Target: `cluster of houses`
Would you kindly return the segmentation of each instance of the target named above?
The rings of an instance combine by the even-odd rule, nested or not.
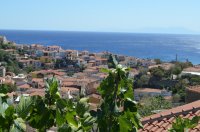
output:
[[[90,97],[91,106],[95,108],[100,101],[100,97],[97,92],[97,88],[103,79],[107,76],[105,73],[101,73],[100,69],[104,68],[108,68],[108,60],[111,54],[110,52],[90,53],[89,51],[65,50],[60,47],[55,45],[51,46],[47,46],[36,44],[26,45],[22,45],[16,44],[14,49],[6,49],[5,51],[15,56],[19,63],[21,68],[32,67],[36,70],[28,74],[22,74],[16,75],[13,73],[6,72],[6,68],[2,66],[0,68],[1,84],[6,83],[11,83],[17,86],[17,91],[7,94],[10,96],[14,96],[15,101],[20,101],[15,97],[22,95],[27,96],[31,96],[35,95],[44,96],[45,92],[45,80],[54,76],[59,80],[59,88],[60,92],[63,97],[73,97],[84,93],[85,95]],[[131,57],[120,55],[116,55],[117,59],[121,65],[134,68],[130,71],[130,76],[133,77],[138,74],[138,71],[135,67],[139,64],[147,67],[156,64],[153,60],[148,59],[148,60]],[[73,62],[74,63],[65,64],[64,67],[58,68],[55,67],[55,63],[59,60],[64,60],[65,59]],[[68,75],[68,71],[73,71],[73,74],[70,76]],[[76,66],[82,67],[82,70],[78,69],[78,71]],[[4,37],[2,41],[8,41]]]
[[[90,66],[94,66],[105,65],[107,64],[107,60],[108,59],[104,58],[105,53],[100,53],[92,54],[87,51],[82,51],[80,52],[76,50],[65,50],[63,49],[59,46],[46,46],[35,44],[31,44],[33,45],[17,45],[17,49],[28,51],[28,54],[24,54],[24,56],[16,55],[16,57],[24,68],[25,67],[31,66],[35,68],[44,68],[48,69],[51,68],[53,69],[57,60],[61,60],[66,59],[70,60],[74,62],[79,66],[81,66],[85,67],[89,65]],[[73,65],[67,65],[66,63],[66,66],[70,66],[73,67]]]
[[[103,79],[107,76],[105,73],[101,73],[100,70],[102,68],[108,68],[108,61],[111,54],[110,52],[91,53],[85,50],[84,51],[72,50],[65,50],[60,47],[55,45],[51,46],[46,46],[38,44],[25,45],[21,45],[17,44],[15,49],[6,49],[5,51],[10,53],[15,56],[22,68],[31,67],[38,69],[28,74],[22,74],[16,75],[13,73],[6,72],[6,68],[2,66],[0,68],[0,80],[1,84],[6,83],[11,83],[17,86],[17,91],[12,94],[22,95],[21,94],[30,96],[37,95],[44,96],[45,79],[55,76],[59,81],[59,89],[63,97],[71,97],[79,95],[83,93],[88,96],[91,97],[90,101],[96,106],[100,100],[100,97],[97,92],[97,88]],[[149,69],[160,66],[167,70],[175,65],[171,63],[165,63],[157,65],[155,61],[151,59],[141,59],[134,57],[127,56],[121,55],[116,55],[116,58],[121,65],[132,68],[129,75],[133,78],[139,73],[137,66],[141,66],[145,67]],[[157,96],[159,95],[168,98],[173,94],[167,90],[163,90],[148,88],[141,88],[139,89],[135,89],[135,98],[138,102],[142,97],[149,96]],[[64,59],[72,61],[74,63],[65,64],[64,67],[56,68],[55,63],[59,60],[64,60]],[[190,69],[199,69],[199,66],[194,68],[187,69],[181,74],[192,73]],[[0,41],[4,42],[7,41],[5,37],[1,37]],[[73,71],[73,75],[69,76],[68,71]],[[195,71],[195,74],[200,72],[199,71]],[[78,70],[76,66],[80,67],[79,68]],[[20,50],[23,53],[19,53]],[[81,66],[83,70],[80,70]]]
[[[18,54],[18,56],[16,53],[16,58],[18,58],[20,63],[25,67],[30,66],[37,68],[43,67],[48,68],[54,68],[54,62],[56,62],[56,60],[61,60],[64,58],[74,61],[77,65],[82,66],[92,66],[107,65],[107,61],[111,53],[107,52],[95,53],[91,53],[88,51],[67,50],[62,49],[60,46],[52,45],[54,46],[45,46],[37,44],[33,44],[31,45],[17,45],[17,49],[28,51],[28,54],[24,54],[24,56],[23,57]],[[151,65],[155,65],[156,64],[154,60],[150,59],[141,59],[133,57],[130,57],[122,55],[117,55],[117,58],[120,63],[121,64],[128,67],[135,67],[139,65],[147,67]]]
[[[101,98],[97,91],[97,89],[103,79],[107,77],[107,74],[101,72],[101,68],[108,68],[109,58],[111,53],[107,52],[95,53],[91,53],[88,51],[66,50],[63,49],[59,46],[45,46],[37,44],[33,44],[31,45],[14,45],[17,47],[13,49],[6,49],[5,51],[15,56],[19,63],[22,69],[28,67],[32,67],[38,70],[25,74],[20,74],[16,75],[13,73],[6,71],[6,67],[0,64],[0,84],[8,84],[15,85],[18,89],[15,91],[6,95],[10,96],[16,102],[18,102],[20,96],[34,96],[36,95],[41,96],[45,96],[45,81],[50,78],[55,77],[58,79],[59,85],[59,92],[63,98],[73,98],[76,96],[84,95],[89,97],[89,100],[91,109],[96,109],[100,102]],[[167,130],[175,119],[174,116],[180,115],[187,116],[189,112],[191,116],[194,116],[200,110],[199,101],[177,108],[170,110],[165,111],[159,114],[156,114],[142,119],[142,123],[144,126],[144,128],[138,131],[156,131],[158,130],[163,131]],[[141,66],[145,67],[149,69],[156,67],[161,67],[167,70],[175,65],[171,63],[165,63],[157,65],[155,61],[151,59],[140,59],[138,58],[120,55],[116,55],[116,58],[121,65],[132,68],[129,75],[133,78],[139,73],[137,66]],[[164,89],[163,90],[150,88],[139,88],[134,90],[135,100],[138,101],[144,97],[161,96],[168,99],[172,96],[172,92]],[[189,103],[200,99],[200,86],[193,86],[186,89],[186,102]],[[200,75],[200,66],[195,66],[183,70],[181,75],[189,74],[196,75]],[[59,60],[68,60],[73,63],[66,64],[62,67],[56,68],[55,63]],[[170,120],[166,124],[169,126],[165,127],[159,124],[165,119]],[[0,42],[3,43],[8,42],[5,37],[0,37]],[[69,76],[68,71],[73,71],[73,74]],[[198,132],[200,129],[195,128]],[[78,65],[79,69],[76,68]]]
[[[43,70],[31,72],[31,73],[26,75],[22,74],[14,75],[10,75],[5,72],[5,67],[0,67],[1,75],[0,80],[1,84],[10,84],[15,85],[17,86],[17,90],[11,93],[8,93],[8,97],[9,96],[16,102],[20,101],[18,97],[22,95],[25,96],[32,96],[36,95],[43,96],[45,95],[45,81],[50,78],[55,77],[58,79],[59,85],[59,90],[63,98],[72,98],[81,94],[83,94],[86,96],[90,97],[91,106],[96,106],[99,102],[97,101],[100,101],[100,97],[97,92],[97,88],[102,80],[108,75],[105,74],[100,72],[101,67],[97,66],[96,67],[92,67],[87,69],[82,72],[78,73],[76,73],[71,77],[67,76],[66,72],[61,69],[56,69]],[[92,104],[93,102],[97,104]]]

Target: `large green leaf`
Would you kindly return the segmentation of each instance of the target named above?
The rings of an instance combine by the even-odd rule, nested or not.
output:
[[[63,113],[61,113],[59,109],[56,109],[56,122],[58,126],[64,125],[62,124],[65,122],[65,118],[63,118]]]
[[[14,106],[10,106],[6,109],[5,114],[6,118],[12,118],[13,115],[15,111],[14,108]]]
[[[0,113],[5,119],[5,112],[8,107],[9,107],[7,103],[4,102],[3,104],[0,104]]]
[[[73,132],[73,131],[69,126],[68,124],[66,124],[62,125],[62,126],[58,128],[58,132]]]
[[[58,89],[58,81],[54,78],[53,78],[49,88],[51,88],[49,90],[51,95],[55,95],[57,93]]]
[[[86,131],[87,131],[91,130],[92,126],[93,128],[94,122],[97,120],[88,113],[85,113],[84,118],[81,119],[81,127]]]
[[[24,119],[26,118],[29,113],[30,110],[33,104],[34,103],[32,98],[30,97],[25,97],[21,96],[20,101],[16,108],[16,111],[19,116]]]
[[[67,106],[67,101],[64,99],[60,98],[58,99],[57,100],[56,104],[57,108],[58,108],[62,110]]]
[[[132,112],[137,112],[137,102],[129,98],[127,98],[124,103],[124,109]]]
[[[26,125],[23,119],[22,118],[18,118],[14,120],[14,123],[12,127],[11,128],[11,132],[25,132],[26,130]]]
[[[79,117],[83,117],[84,113],[88,111],[89,110],[88,99],[89,98],[81,98],[77,104],[76,107],[76,112]]]
[[[131,130],[132,126],[129,120],[124,116],[121,116],[118,118],[119,122],[120,132],[129,132]]]
[[[66,117],[66,119],[69,125],[73,128],[77,128],[78,130],[78,123],[76,119],[75,118],[75,113],[73,112],[67,112]]]

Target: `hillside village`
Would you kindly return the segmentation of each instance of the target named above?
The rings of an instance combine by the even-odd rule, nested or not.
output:
[[[61,47],[56,45],[52,46],[45,46],[38,44],[18,44],[9,41],[4,37],[0,37],[0,46],[1,50],[0,55],[0,82],[1,84],[0,91],[5,93],[17,103],[19,100],[20,96],[32,96],[36,95],[43,96],[45,95],[45,80],[52,77],[56,77],[59,81],[59,90],[63,98],[73,98],[77,96],[89,96],[90,108],[94,110],[97,108],[101,98],[97,91],[97,89],[102,80],[107,77],[106,73],[101,72],[101,68],[108,68],[112,69],[112,53],[106,52],[96,53],[92,53],[88,51],[80,51],[68,49],[66,50]],[[147,116],[177,106],[195,101],[200,99],[200,65],[193,65],[189,62],[180,62],[176,61],[168,62],[163,62],[158,59],[141,59],[139,58],[121,55],[114,55],[118,62],[123,66],[129,67],[131,68],[129,76],[134,79],[134,90],[135,100],[141,103],[141,109],[140,114],[143,116]],[[160,107],[156,106],[151,108],[146,104],[156,102],[149,102],[152,98],[156,98],[161,97],[158,101],[162,101]],[[164,107],[165,103],[169,105],[165,106]]]

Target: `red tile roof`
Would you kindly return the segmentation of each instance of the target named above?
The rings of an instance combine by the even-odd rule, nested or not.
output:
[[[74,87],[61,87],[60,91],[61,89],[61,92],[69,92],[67,91],[75,92],[79,92],[79,89]]]
[[[31,88],[27,90],[26,93],[29,94],[31,95],[29,96],[33,96],[38,95],[43,97],[45,94],[45,89],[41,89]]]
[[[161,93],[162,90],[158,89],[148,88],[138,88],[133,90],[136,92],[150,92],[157,93]]]
[[[45,96],[45,92],[36,92],[38,91],[31,93],[30,96],[36,96],[37,95],[43,97]]]
[[[44,82],[44,79],[40,78],[32,78],[32,82]]]
[[[193,72],[200,72],[200,67],[190,67],[185,69],[182,71]]]
[[[71,86],[74,85],[74,82],[64,82],[60,85],[63,87]]]
[[[31,88],[29,84],[24,84],[19,86],[18,87],[22,89],[27,89]]]
[[[200,93],[200,85],[195,85],[197,86],[191,86],[187,88],[189,90],[195,92]]]
[[[142,119],[143,129],[140,129],[139,132],[166,132],[171,128],[172,124],[176,119],[175,117],[182,116],[180,117],[192,119],[195,116],[200,116],[200,100],[197,101],[193,102],[185,105],[174,108],[167,110],[164,111],[157,114],[152,115],[144,118]],[[194,132],[198,131],[200,132],[200,121],[199,124],[194,128],[189,130],[189,132]]]

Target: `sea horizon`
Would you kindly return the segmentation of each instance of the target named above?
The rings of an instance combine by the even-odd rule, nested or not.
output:
[[[41,44],[46,46],[51,45],[58,45],[65,49],[83,50],[87,50],[91,52],[99,52],[106,51],[111,52],[115,54],[119,54],[129,56],[146,59],[154,59],[158,58],[164,61],[171,61],[175,60],[176,54],[178,55],[178,61],[184,61],[188,60],[195,64],[200,64],[200,59],[199,61],[200,53],[200,34],[175,34],[153,33],[142,33],[120,32],[105,32],[83,31],[61,31],[39,30],[18,30],[4,29],[0,29],[0,36],[5,36],[8,40],[16,42],[18,44]]]
[[[75,32],[90,33],[106,33],[121,34],[154,34],[169,35],[192,35],[196,36],[194,35],[200,36],[200,33],[172,33],[174,32],[170,33],[164,33],[160,32],[162,33],[156,32],[133,32],[129,31],[131,32],[125,31],[97,31],[93,30],[95,31],[91,30],[92,31],[88,30],[61,30],[45,29],[0,29],[0,31],[33,31],[34,33],[34,31],[38,32],[36,31],[43,32]]]

